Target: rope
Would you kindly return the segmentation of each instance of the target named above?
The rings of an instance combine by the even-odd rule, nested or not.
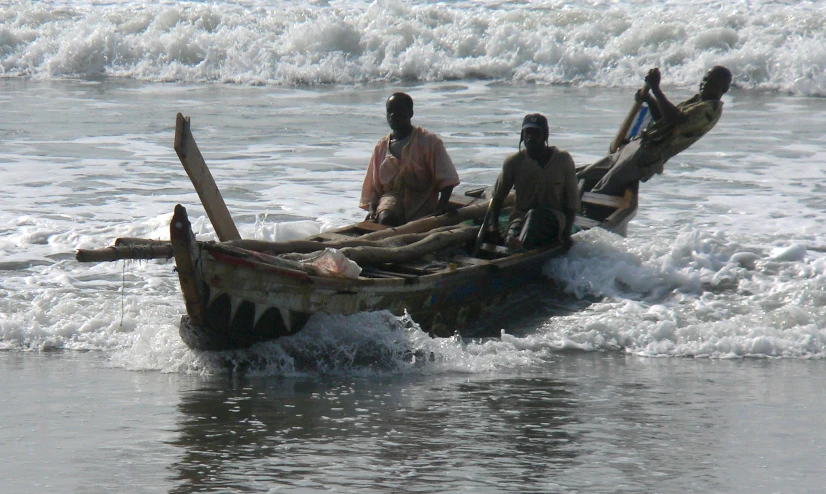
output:
[[[125,259],[123,263],[122,278],[122,291],[121,310],[121,314],[120,327],[123,327],[124,311],[125,286],[125,266],[127,261]]]

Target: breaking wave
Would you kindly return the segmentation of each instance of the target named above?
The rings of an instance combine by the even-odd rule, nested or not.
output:
[[[482,2],[320,1],[296,4],[275,0],[243,2],[187,3],[108,2],[102,5],[82,1],[12,3],[0,7],[0,77],[44,79],[110,77],[169,82],[259,85],[357,84],[379,81],[437,81],[466,79],[610,87],[638,85],[648,67],[661,66],[668,84],[694,87],[707,67],[721,63],[733,69],[736,86],[747,89],[778,90],[807,95],[826,95],[826,5],[814,2],[778,2],[737,0],[733,2],[668,1],[664,2],[578,0],[574,1]]]

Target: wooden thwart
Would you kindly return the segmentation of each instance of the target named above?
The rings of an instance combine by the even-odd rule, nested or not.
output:
[[[582,195],[581,202],[589,204],[611,207],[621,209],[629,207],[633,196],[632,190],[626,190],[625,196],[621,197],[589,192],[584,192]]]

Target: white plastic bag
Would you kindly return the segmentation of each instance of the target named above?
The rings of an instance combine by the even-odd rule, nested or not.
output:
[[[356,279],[363,270],[359,265],[342,254],[339,250],[331,248],[324,248],[326,249],[316,256],[300,261],[300,264],[317,275]]]

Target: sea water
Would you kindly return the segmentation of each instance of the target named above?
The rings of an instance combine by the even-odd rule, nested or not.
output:
[[[0,374],[0,474],[5,492],[375,491],[380,492],[613,492],[617,491],[816,492],[824,481],[826,314],[826,151],[825,6],[819,2],[607,1],[545,2],[260,2],[22,2],[0,6]],[[84,264],[74,260],[75,249],[105,247],[118,237],[166,238],[174,204],[186,206],[198,239],[215,240],[214,231],[172,147],[176,112],[191,117],[192,131],[243,238],[287,241],[363,219],[357,204],[366,165],[375,142],[387,132],[383,104],[391,92],[406,91],[415,99],[415,122],[441,135],[466,187],[492,185],[505,157],[517,149],[521,117],[537,110],[550,117],[551,144],[570,151],[578,165],[603,157],[648,67],[661,67],[665,92],[675,103],[693,95],[705,70],[716,63],[731,67],[735,80],[717,127],[640,188],[640,208],[625,238],[597,230],[579,233],[569,254],[545,264],[546,287],[525,292],[532,302],[503,318],[500,337],[430,339],[412,319],[379,312],[346,317],[318,315],[297,335],[236,352],[194,352],[181,343],[176,327],[185,310],[171,260]]]

